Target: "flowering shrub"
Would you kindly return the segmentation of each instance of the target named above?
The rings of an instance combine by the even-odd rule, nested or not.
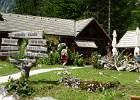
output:
[[[105,91],[103,90],[107,89],[115,87],[118,87],[120,84],[121,83],[117,81],[109,82],[105,82],[91,81],[84,81],[78,78],[71,77],[73,78],[68,77],[64,77],[63,79],[62,77],[61,84],[62,82],[65,86],[74,88],[78,88],[82,90],[92,91],[96,92],[94,91]]]
[[[74,78],[65,77],[63,78],[62,78],[61,82],[64,83],[65,86],[75,88],[79,88],[80,86],[80,81],[82,81],[78,78],[76,78],[72,77]]]

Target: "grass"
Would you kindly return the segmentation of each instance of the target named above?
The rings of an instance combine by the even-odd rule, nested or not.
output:
[[[56,74],[56,73],[60,71],[55,71],[41,74],[32,76],[31,75],[30,79],[34,88],[38,91],[36,96],[42,97],[43,96],[51,96],[59,100],[129,100],[132,95],[136,95],[138,96],[140,92],[140,83],[138,83],[134,82],[138,79],[139,75],[139,73],[135,72],[129,72],[123,71],[119,72],[114,70],[99,70],[91,68],[81,68],[83,69],[70,70],[68,71],[72,73],[72,77],[75,77],[80,78],[83,80],[96,80],[102,82],[109,81],[113,81],[118,80],[121,84],[121,86],[117,88],[115,88],[109,89],[103,92],[88,92],[83,90],[77,89],[68,88],[59,83],[59,81],[61,78],[61,76]],[[100,75],[99,76],[99,72],[104,72],[105,74],[104,76]]]
[[[67,70],[72,73],[71,77],[74,77],[79,78],[83,80],[94,80],[102,82],[113,81],[119,80],[118,81],[122,84],[117,88],[113,88],[106,90],[102,92],[89,92],[82,90],[78,89],[68,88],[59,83],[59,82],[62,77],[62,76],[56,73],[61,71],[54,71],[40,74],[36,75],[30,76],[31,85],[33,86],[36,91],[35,97],[43,97],[50,96],[59,100],[129,100],[131,96],[139,96],[140,90],[140,83],[136,83],[136,81],[138,78],[140,74],[136,72],[119,71],[113,70],[94,69],[90,67],[87,67],[85,68],[70,70],[71,69]],[[11,64],[12,63],[4,62],[0,62],[0,76],[15,73],[20,71]],[[55,65],[45,66],[44,64],[44,66],[36,68],[32,68],[32,70],[40,68],[50,68],[61,67],[61,65]],[[28,100],[34,97],[32,97],[23,98],[23,100]],[[105,74],[103,75],[99,75],[99,72],[103,72]]]
[[[16,73],[21,71],[15,67],[14,66],[12,63],[5,61],[0,61],[0,76],[10,75],[11,74]],[[57,68],[55,67],[59,68],[57,67],[62,67],[62,65],[39,65],[42,67],[34,67],[30,70],[33,70],[45,68]]]
[[[14,65],[10,63],[5,61],[0,61],[0,76],[2,76],[12,74],[18,72],[19,72],[19,70],[13,66]]]

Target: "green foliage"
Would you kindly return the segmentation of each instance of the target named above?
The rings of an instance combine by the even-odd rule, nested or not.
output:
[[[42,6],[43,0],[16,0],[16,6],[14,10],[14,12],[22,14],[26,14],[29,15],[27,14],[32,15],[40,15],[40,7]]]
[[[118,39],[119,40],[128,29],[129,25],[130,27],[133,22],[132,20],[135,19],[131,12],[135,9],[135,5],[137,1],[138,0],[127,0],[119,1],[119,2],[116,0],[111,0],[111,31],[112,33],[114,29],[116,29],[118,36],[117,35]]]
[[[59,36],[48,35],[45,31],[43,34],[43,39],[47,39],[47,40],[49,44],[48,45],[53,47],[54,46],[58,45],[60,41],[60,40]]]
[[[52,56],[51,60],[55,62],[52,63],[56,64],[60,64],[61,62],[60,56],[59,52],[55,51],[53,51],[55,52],[51,54],[51,58]]]
[[[6,85],[6,90],[10,93],[15,93],[20,96],[23,97],[25,97],[33,95],[35,91],[34,89],[30,84],[30,82],[23,77],[17,80],[12,80],[14,79],[10,78],[7,84]]]
[[[98,69],[103,68],[103,67],[98,60],[99,60],[101,55],[100,55],[96,52],[94,52],[94,54],[93,52],[91,56],[93,68],[97,68]]]
[[[19,59],[21,59],[25,58],[26,47],[28,42],[28,40],[29,39],[26,38],[22,39],[22,40],[19,44],[19,48],[20,54]]]
[[[78,60],[77,66],[83,66],[84,65],[84,61],[83,57],[80,57]]]
[[[84,64],[84,60],[81,54],[77,53],[73,54],[72,58],[74,62],[72,63],[75,65],[79,66],[83,66]]]
[[[60,64],[61,63],[60,54],[56,51],[51,51],[48,55],[48,57],[46,58],[38,58],[37,60],[37,64],[44,64],[49,65]]]
[[[28,40],[29,39],[25,38],[21,40],[18,41],[20,41],[18,45],[18,50],[20,51],[20,55],[18,56],[12,56],[12,58],[18,59],[22,59],[25,58],[25,54],[26,48],[28,41]],[[9,60],[11,58],[9,57],[7,60]]]
[[[48,64],[48,58],[38,58],[37,60],[37,64]]]
[[[136,30],[136,27],[140,27],[140,22],[139,24],[140,20],[140,16],[139,18],[140,12],[140,10],[134,10],[130,13],[132,13],[132,16],[130,17],[134,17],[130,19],[132,19],[132,24],[129,25],[128,30]],[[140,9],[140,8],[139,7],[139,9]]]
[[[70,65],[74,65],[75,53],[72,53],[72,51],[68,49],[68,64]]]

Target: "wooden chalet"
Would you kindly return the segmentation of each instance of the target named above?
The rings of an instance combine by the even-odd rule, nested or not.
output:
[[[60,42],[63,42],[67,44],[69,48],[70,48],[74,51],[72,52],[77,52],[90,55],[94,48],[98,48],[97,51],[103,55],[107,54],[106,53],[106,47],[109,42],[111,43],[111,39],[110,38],[95,18],[92,18],[80,20],[76,21],[77,20],[65,19],[56,18],[46,17],[41,17],[37,16],[23,15],[7,13],[1,13],[0,16],[0,38],[8,37],[8,33],[10,32],[23,31],[42,30],[46,32],[45,33],[50,35],[59,36],[60,40]]]
[[[134,53],[134,49],[136,45],[136,30],[131,30],[133,31],[127,31],[119,41],[116,47],[120,50],[122,50],[126,49],[124,53],[124,54],[128,53],[132,53],[133,54]]]
[[[136,45],[136,31],[127,31],[119,41],[117,45],[117,48],[133,48],[134,49]]]

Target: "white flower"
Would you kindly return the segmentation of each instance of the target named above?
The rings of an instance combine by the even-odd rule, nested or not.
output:
[[[41,64],[38,64],[37,67],[42,67]]]
[[[87,91],[91,91],[90,87],[89,89],[88,87]]]
[[[63,72],[57,72],[58,76],[59,75]]]
[[[99,72],[99,75],[104,75],[104,72]]]

